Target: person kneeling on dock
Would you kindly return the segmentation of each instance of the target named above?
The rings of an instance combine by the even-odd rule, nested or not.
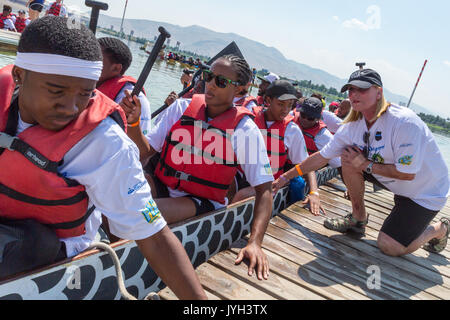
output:
[[[437,253],[445,249],[449,234],[449,220],[443,217],[440,222],[429,225],[440,210],[445,206],[449,192],[449,172],[441,153],[432,134],[425,123],[412,110],[387,103],[384,97],[381,78],[375,70],[365,69],[354,72],[351,76],[348,83],[342,88],[342,92],[349,91],[349,97],[353,109],[330,143],[323,149],[283,175],[288,179],[323,167],[331,159],[341,155],[343,175],[352,203],[352,213],[343,218],[325,220],[324,226],[329,229],[344,233],[353,231],[363,235],[369,218],[364,205],[365,180],[373,182],[394,193],[395,206],[381,228],[378,238],[378,246],[383,253],[392,256],[401,256],[414,252],[424,245],[424,249]],[[284,179],[279,179],[273,183],[275,191],[285,185]]]
[[[144,176],[137,148],[125,133],[125,115],[119,106],[95,89],[102,70],[102,53],[94,34],[84,26],[69,29],[66,18],[48,16],[30,23],[21,36],[15,63],[0,70],[0,146],[0,248],[0,277],[6,277],[19,272],[31,270],[72,257],[90,246],[101,223],[101,212],[109,218],[111,231],[121,238],[135,240],[140,250],[153,269],[180,299],[207,298],[184,248],[169,228],[152,198],[150,188]]]
[[[267,259],[261,248],[262,242],[272,211],[272,201],[271,186],[273,178],[263,138],[258,128],[252,120],[252,113],[245,108],[233,106],[233,99],[251,79],[251,72],[246,60],[233,55],[228,55],[220,58],[213,63],[210,70],[204,71],[203,78],[206,83],[205,95],[194,95],[192,100],[180,98],[163,113],[149,135],[149,141],[134,141],[148,146],[148,152],[144,158],[153,156],[160,152],[160,158],[155,169],[150,170],[154,177],[147,177],[159,194],[154,195],[157,204],[168,223],[174,223],[225,207],[228,203],[227,192],[240,165],[256,192],[254,215],[250,238],[247,246],[241,250],[236,261],[239,264],[245,256],[250,259],[249,274],[252,276],[256,263],[258,279],[267,278],[269,269]],[[155,162],[155,157],[149,163]]]
[[[255,115],[255,121],[265,139],[266,146],[268,153],[274,178],[277,179],[284,173],[284,168],[288,163],[292,163],[296,164],[300,163],[308,157],[305,141],[301,130],[294,121],[294,117],[289,114],[292,104],[297,100],[295,88],[288,81],[278,80],[272,83],[267,89],[265,95],[266,104],[267,108],[259,107],[252,108]],[[309,203],[311,212],[315,215],[320,215],[320,201],[315,173],[311,172],[307,174],[307,178],[311,191],[304,204]],[[238,202],[255,195],[255,190],[246,183],[241,182],[238,187],[239,191],[233,198],[233,202]],[[246,178],[237,176],[238,182]]]

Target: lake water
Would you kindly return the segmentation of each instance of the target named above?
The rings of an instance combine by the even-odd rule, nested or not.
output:
[[[171,91],[180,92],[183,88],[180,79],[183,69],[178,64],[172,65],[158,59],[157,60],[144,86],[148,96],[152,110],[153,112],[163,105],[165,99]],[[128,74],[138,79],[140,73],[144,66],[147,60],[149,55],[140,49],[141,44],[133,42],[128,42],[127,44],[130,48],[133,54],[133,62],[126,74]],[[450,168],[450,137],[447,137],[435,134],[436,140],[443,155],[448,167]],[[9,56],[0,54],[0,68],[14,62],[14,56]],[[104,36],[100,33],[96,35],[99,37]]]

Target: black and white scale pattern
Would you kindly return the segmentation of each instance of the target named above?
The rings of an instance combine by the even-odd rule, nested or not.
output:
[[[112,300],[121,298],[116,281],[116,274],[112,260],[107,253],[99,253],[90,256],[48,269],[44,271],[26,276],[19,279],[0,284],[0,300],[19,300],[23,299],[44,300]],[[219,252],[227,249],[236,241],[247,235],[250,231],[254,202],[250,200],[244,203],[221,210],[172,228],[174,233],[182,243],[193,265],[197,267]],[[148,265],[133,240],[115,248],[124,274],[125,285],[130,293],[139,299],[143,299],[150,292],[157,292],[164,288],[164,284]],[[288,188],[279,191],[274,200],[274,216],[288,206]],[[337,175],[337,169],[323,169],[318,175],[318,185],[323,184]]]

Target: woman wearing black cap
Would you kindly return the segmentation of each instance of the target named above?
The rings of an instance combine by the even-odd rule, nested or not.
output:
[[[378,73],[372,69],[357,70],[351,75],[348,83],[342,88],[342,92],[349,91],[349,97],[353,109],[330,143],[323,149],[283,175],[288,179],[310,172],[326,165],[331,158],[341,156],[344,179],[351,197],[353,213],[343,218],[337,219],[327,219],[324,224],[326,228],[345,233],[351,231],[364,234],[368,219],[364,204],[365,180],[369,180],[393,192],[395,196],[395,206],[381,228],[378,239],[378,245],[383,253],[393,256],[401,256],[414,252],[425,244],[424,249],[437,253],[445,249],[449,234],[449,220],[444,218],[436,224],[428,225],[445,205],[449,192],[449,172],[432,134],[428,128],[412,110],[390,104],[384,99],[382,82]],[[284,179],[279,179],[273,183],[275,191],[284,186]]]

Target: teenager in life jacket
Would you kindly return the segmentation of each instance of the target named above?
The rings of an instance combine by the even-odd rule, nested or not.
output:
[[[305,99],[299,109],[294,112],[294,121],[301,128],[305,141],[309,156],[320,150],[324,147],[333,139],[333,135],[330,133],[325,124],[321,119],[322,115],[323,105],[322,101],[315,97],[311,97]],[[334,168],[341,167],[340,158],[334,158],[329,161],[329,165]]]
[[[278,179],[284,172],[285,168],[302,162],[308,157],[304,138],[300,129],[294,121],[294,117],[289,114],[293,104],[297,100],[296,91],[292,84],[287,81],[281,80],[276,80],[267,89],[265,95],[266,104],[267,108],[256,107],[252,110],[255,115],[254,121],[264,137],[270,161],[274,179]],[[306,177],[308,181],[311,191],[304,204],[309,203],[311,212],[315,215],[320,215],[320,201],[315,173],[311,172]],[[237,194],[233,197],[233,202],[241,201],[255,195],[255,190],[246,183],[242,183],[245,177],[239,177],[239,172],[236,180],[240,180]]]
[[[4,5],[3,8],[2,15],[0,15],[0,30],[3,30],[16,31],[15,24],[14,26],[15,18],[15,17],[11,15],[12,9],[9,5]]]
[[[108,37],[97,39],[102,49],[103,59],[103,70],[97,85],[97,89],[114,101],[124,107],[122,100],[131,99],[130,95],[137,81],[135,78],[125,75],[132,62],[132,54],[128,46],[119,39]],[[141,117],[135,121],[128,121],[128,128],[136,128],[140,130],[129,130],[127,134],[142,134],[145,136],[149,134],[151,127],[151,113],[150,104],[144,92],[140,92],[137,98],[139,99],[141,107]]]
[[[273,73],[269,73],[269,74],[263,77],[257,76],[257,77],[261,82],[259,86],[258,94],[257,99],[257,105],[260,106],[264,106],[264,98],[265,92],[269,85],[273,82],[277,80],[281,80],[279,76]]]
[[[273,200],[270,187],[273,177],[263,138],[258,128],[252,119],[252,113],[244,108],[233,106],[233,99],[251,79],[251,71],[246,61],[234,55],[228,55],[220,58],[213,63],[210,70],[204,71],[203,77],[206,87],[204,95],[194,95],[192,99],[179,99],[164,112],[158,122],[152,129],[148,141],[134,141],[148,146],[147,157],[160,153],[160,157],[155,169],[150,170],[153,177],[147,177],[159,192],[154,199],[169,224],[225,207],[228,203],[227,192],[234,180],[239,164],[256,192],[256,198],[251,235],[247,246],[240,251],[236,263],[240,263],[244,257],[250,258],[249,275],[253,274],[256,265],[258,279],[267,278],[269,268],[267,259],[261,248],[262,240],[271,216]]]
[[[236,96],[233,101],[235,105],[235,106],[244,107],[250,111],[254,110],[252,109],[257,106],[257,98],[249,94],[249,89],[252,83],[250,81],[244,88],[241,92],[239,92]]]
[[[59,16],[63,17],[67,17],[67,11],[66,7],[62,4],[62,0],[56,0],[56,1],[50,4],[49,8],[46,12],[46,15]]]
[[[26,18],[26,14],[24,10],[18,10],[19,16],[16,18],[15,27],[17,31],[18,32],[22,33],[25,28],[31,21],[30,19]]]
[[[48,16],[32,22],[22,34],[15,63],[0,70],[0,147],[0,185],[0,250],[1,254],[0,277],[6,277],[18,272],[30,270],[79,254],[92,243],[101,223],[101,212],[109,218],[111,232],[120,238],[135,240],[140,250],[153,269],[180,298],[185,299],[206,297],[184,248],[169,228],[152,198],[150,188],[144,176],[137,148],[124,132],[126,120],[122,108],[95,89],[102,70],[102,52],[94,35],[85,25],[68,29],[67,18]]]

